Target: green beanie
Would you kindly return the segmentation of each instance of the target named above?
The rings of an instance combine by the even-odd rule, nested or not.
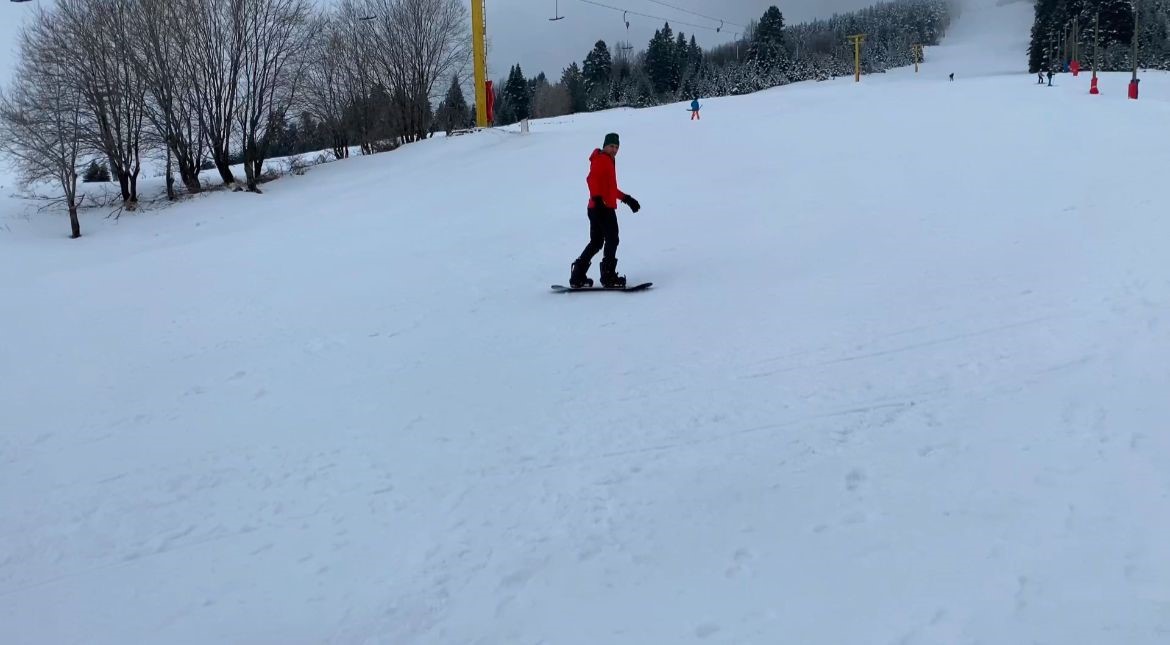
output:
[[[603,147],[610,145],[616,145],[620,146],[619,135],[616,133],[610,133],[605,136],[604,141]]]

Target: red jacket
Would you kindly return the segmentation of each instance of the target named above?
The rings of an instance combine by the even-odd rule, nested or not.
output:
[[[590,207],[593,207],[593,196],[601,196],[605,205],[609,208],[616,209],[619,201],[627,195],[618,189],[616,177],[616,164],[614,158],[599,149],[595,149],[590,157],[590,171],[587,179],[587,183],[590,193]]]

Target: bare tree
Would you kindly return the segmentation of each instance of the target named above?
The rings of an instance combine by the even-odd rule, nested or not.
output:
[[[438,99],[439,83],[454,74],[461,73],[470,59],[467,10],[461,0],[359,0],[358,5],[370,16],[368,37],[371,42],[362,50],[379,82],[387,88],[392,99],[398,134],[406,142],[426,137],[432,121],[431,102]]]
[[[124,202],[135,203],[143,151],[166,158],[168,197],[175,199],[171,165],[190,194],[202,191],[200,172],[208,152],[225,183],[233,183],[232,150],[243,150],[247,189],[258,192],[264,161],[275,138],[286,130],[286,116],[294,107],[312,113],[327,128],[336,157],[347,156],[351,140],[369,154],[428,136],[435,124],[432,108],[441,81],[463,72],[469,58],[467,11],[461,0],[340,0],[331,21],[314,14],[314,0],[55,0],[55,11],[41,12],[22,37],[22,63],[14,86],[3,99],[4,146],[17,159],[27,182],[57,178],[76,223],[76,161],[89,153],[101,153],[118,178]],[[547,111],[560,111],[561,96],[549,94]]]
[[[409,114],[413,120],[407,132],[421,138],[426,136],[432,118],[430,104],[442,90],[440,83],[451,75],[462,73],[470,59],[467,10],[460,0],[399,0],[398,27],[406,58],[403,62],[409,69],[407,93],[413,109]]]
[[[145,86],[134,65],[129,48],[133,40],[130,27],[130,0],[58,0],[57,10],[53,13],[55,28],[46,35],[68,60],[66,71],[81,92],[87,108],[85,142],[88,147],[106,157],[110,168],[118,180],[123,201],[129,205],[137,201],[137,181],[141,168],[141,145],[145,107]]]
[[[274,126],[282,125],[302,81],[309,58],[306,51],[311,42],[315,25],[309,0],[248,0],[245,4],[243,24],[246,35],[242,59],[240,98],[237,114],[244,151],[244,165],[248,190],[259,193],[258,186]]]
[[[553,85],[543,85],[537,88],[533,98],[532,113],[534,118],[554,117],[569,114],[571,110],[571,97],[569,91],[563,84],[559,83]]]
[[[345,112],[347,127],[353,135],[363,154],[373,154],[379,146],[378,141],[390,135],[388,128],[389,95],[384,74],[379,74],[376,59],[378,52],[389,45],[380,30],[370,0],[340,0],[335,19],[347,45],[343,69],[348,95],[349,105]]]
[[[331,147],[337,159],[348,157],[349,131],[346,115],[348,108],[355,103],[360,91],[356,86],[357,81],[350,72],[347,62],[352,51],[345,33],[345,27],[340,20],[333,18],[322,25],[312,49],[319,52],[307,69],[301,101],[305,109],[322,123],[329,133]]]
[[[188,72],[194,63],[184,58],[184,52],[177,41],[176,32],[186,27],[185,5],[171,0],[133,0],[133,30],[137,37],[131,51],[134,66],[144,83],[149,96],[145,114],[158,136],[168,147],[178,169],[180,178],[189,193],[199,193],[202,189],[199,173],[204,154],[204,127],[197,104],[190,100],[193,93]]]
[[[174,0],[185,7],[183,28],[175,32],[180,58],[188,64],[185,70],[189,77],[189,82],[185,84],[189,95],[186,100],[197,107],[212,160],[225,184],[230,185],[236,181],[230,165],[233,128],[239,97],[240,76],[245,46],[245,15],[248,7],[257,4],[257,0]]]
[[[81,92],[68,70],[69,54],[56,47],[52,37],[51,14],[40,10],[21,33],[19,61],[11,89],[5,93],[0,93],[0,147],[12,157],[21,182],[26,186],[45,181],[52,181],[60,188],[62,200],[68,209],[72,238],[81,237],[78,209],[80,205],[77,195],[78,161],[83,145],[83,118],[85,103]]]

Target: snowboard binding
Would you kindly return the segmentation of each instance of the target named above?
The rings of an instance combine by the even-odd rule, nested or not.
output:
[[[575,288],[588,288],[593,287],[594,281],[586,275],[591,264],[588,260],[579,259],[572,263],[571,268],[570,287]]]
[[[603,259],[601,265],[601,283],[603,287],[611,289],[624,289],[627,285],[627,281],[625,275],[618,275],[616,272],[617,258]]]

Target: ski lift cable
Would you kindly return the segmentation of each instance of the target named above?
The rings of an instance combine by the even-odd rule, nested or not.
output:
[[[710,16],[690,10],[670,4],[661,0],[647,0],[650,2],[673,9],[678,11],[721,23],[721,28],[723,24],[744,27],[743,25],[722,19]]]
[[[577,0],[580,2],[603,8],[628,14],[672,23],[678,25],[682,25],[698,29],[704,29],[716,32],[720,31],[717,27],[697,24],[675,20],[658,16],[625,9],[593,0]]]

